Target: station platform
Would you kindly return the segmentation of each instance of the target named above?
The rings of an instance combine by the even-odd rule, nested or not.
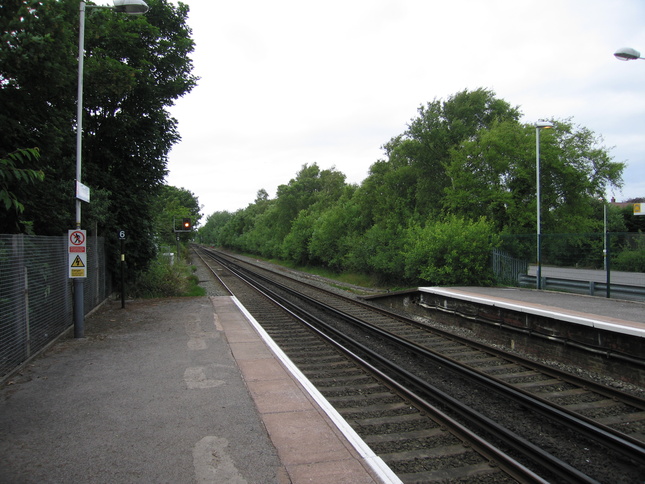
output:
[[[369,448],[265,336],[262,330],[235,298],[227,296],[166,299],[128,302],[123,310],[118,302],[109,302],[85,321],[85,339],[63,338],[0,388],[0,483],[198,483],[203,484],[286,483],[388,483],[401,482]]]
[[[530,314],[539,315],[594,328],[638,337],[645,338],[645,303],[593,296],[589,296],[560,292],[517,288],[497,287],[420,287],[418,291],[436,295],[452,297],[462,300],[488,306],[509,309]]]

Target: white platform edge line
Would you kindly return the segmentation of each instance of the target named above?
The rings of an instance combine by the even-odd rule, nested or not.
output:
[[[382,480],[385,484],[402,484],[402,482],[383,460],[375,454],[372,450],[336,410],[284,353],[255,319],[235,296],[230,296],[233,301],[249,321],[274,354],[299,382],[328,416],[359,454]]]
[[[511,309],[518,310],[524,312],[550,317],[574,323],[597,328],[616,331],[622,333],[640,337],[645,337],[645,330],[599,320],[595,319],[581,317],[569,314],[537,308],[490,299],[460,292],[454,292],[448,289],[433,287],[420,287],[419,290],[423,290],[428,292],[440,295],[449,296],[474,302]]]

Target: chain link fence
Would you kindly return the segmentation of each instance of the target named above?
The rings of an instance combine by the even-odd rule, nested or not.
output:
[[[73,324],[73,282],[69,277],[67,237],[26,236],[22,235],[0,235],[0,380],[45,347]],[[105,240],[101,237],[87,237],[87,254],[88,276],[84,281],[84,310],[86,314],[108,297],[112,290],[110,277],[106,270]]]
[[[541,274],[544,282],[551,282],[551,289],[562,289],[569,285],[573,291],[596,295],[613,294],[629,299],[643,300],[645,296],[645,233],[628,233],[552,234],[541,234]],[[506,235],[502,237],[502,244],[493,259],[493,264],[501,264],[502,269],[495,269],[501,284],[513,281],[516,285],[536,283],[537,237],[534,233],[525,235]],[[522,274],[530,277],[522,279]],[[586,284],[586,289],[578,284]],[[584,288],[578,291],[577,286]]]

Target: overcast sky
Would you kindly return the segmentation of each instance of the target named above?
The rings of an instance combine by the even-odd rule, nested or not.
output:
[[[278,185],[288,183],[304,165],[316,163],[323,169],[334,167],[346,175],[349,183],[359,183],[367,176],[370,165],[384,156],[380,146],[404,131],[420,105],[437,99],[444,100],[463,89],[487,88],[523,112],[523,122],[532,123],[541,118],[568,119],[601,135],[615,161],[625,162],[624,188],[607,194],[620,200],[645,195],[645,61],[620,62],[612,55],[617,48],[628,46],[645,52],[645,2],[641,0],[561,0],[553,2],[522,0],[330,0],[324,2],[303,0],[183,0],[190,7],[189,22],[195,42],[194,73],[201,78],[197,87],[170,109],[178,121],[182,141],[170,152],[168,184],[188,189],[198,197],[205,217],[217,211],[235,211],[253,202],[259,189],[265,189],[273,199]]]

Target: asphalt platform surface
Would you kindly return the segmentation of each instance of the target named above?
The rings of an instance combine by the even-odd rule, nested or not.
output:
[[[454,290],[458,293],[470,294],[476,296],[499,298],[515,302],[519,305],[537,305],[555,312],[559,311],[578,314],[592,319],[607,320],[619,320],[641,326],[645,323],[645,302],[628,301],[619,299],[596,296],[588,296],[561,292],[516,288],[494,287],[449,287],[440,289],[449,291]],[[428,288],[431,292],[434,288]]]
[[[119,302],[110,302],[85,321],[85,339],[62,339],[47,352],[11,378],[0,391],[0,483],[289,483],[275,448],[259,415],[223,333],[216,328],[212,301],[207,297],[198,298],[151,300],[128,302],[123,310]]]

